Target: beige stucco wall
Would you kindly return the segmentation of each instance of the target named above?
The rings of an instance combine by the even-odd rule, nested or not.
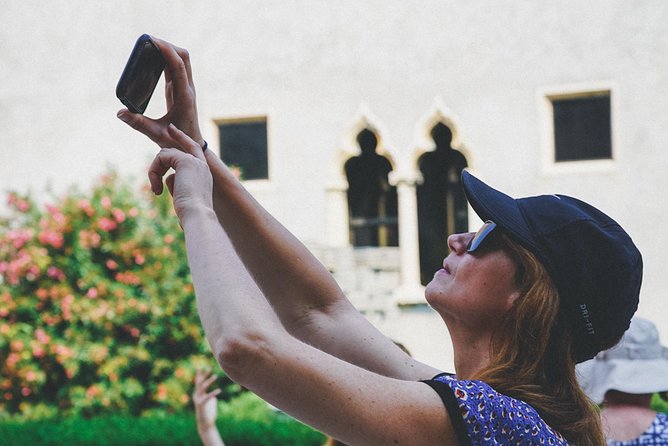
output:
[[[271,181],[247,184],[260,200],[303,240],[322,245],[324,229],[336,223],[327,207],[327,190],[335,180],[340,153],[353,150],[351,136],[362,115],[374,120],[381,133],[384,147],[403,168],[409,168],[416,152],[426,149],[425,126],[436,113],[449,115],[474,172],[487,182],[515,196],[558,192],[584,198],[617,218],[629,231],[644,254],[646,269],[640,314],[658,323],[664,343],[668,344],[668,304],[664,254],[668,248],[668,234],[655,228],[667,213],[668,131],[668,4],[663,0],[613,0],[530,2],[521,0],[479,1],[324,0],[258,1],[54,1],[0,0],[0,189],[43,191],[46,184],[58,192],[71,184],[89,185],[110,165],[143,181],[144,171],[155,150],[152,144],[117,121],[114,113],[121,107],[114,95],[116,82],[136,37],[146,31],[190,49],[199,97],[200,119],[205,136],[216,149],[216,118],[268,115]],[[614,162],[555,166],[548,162],[550,130],[545,95],[602,88],[613,90]],[[163,111],[159,101],[154,101],[146,114],[157,116]],[[439,352],[435,362],[448,361]]]

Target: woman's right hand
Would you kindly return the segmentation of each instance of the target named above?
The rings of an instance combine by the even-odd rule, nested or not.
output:
[[[172,124],[185,133],[202,147],[204,143],[199,126],[198,120],[195,89],[193,81],[189,54],[187,50],[177,47],[170,43],[157,38],[151,37],[159,48],[166,62],[165,71],[165,92],[167,111],[165,115],[157,119],[153,119],[137,113],[132,113],[126,109],[122,109],[117,113],[117,117],[136,130],[147,136],[161,147],[175,147],[176,143],[171,137],[167,127]]]
[[[181,223],[190,210],[213,209],[213,180],[203,152],[198,144],[171,123],[167,128],[169,138],[174,141],[174,147],[161,149],[154,159],[149,169],[148,175],[152,191],[158,195],[162,193],[163,189],[162,179],[169,169],[173,168],[175,172],[167,177],[166,184],[172,196],[175,211]]]

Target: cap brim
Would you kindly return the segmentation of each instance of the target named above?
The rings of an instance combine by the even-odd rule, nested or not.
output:
[[[584,391],[595,403],[599,404],[603,402],[606,393],[609,389],[631,394],[648,394],[658,392],[668,391],[668,375],[664,372],[668,366],[668,360],[662,358],[647,360],[602,360],[594,359],[578,365],[578,379]]]
[[[525,218],[516,200],[509,196],[489,186],[465,170],[462,170],[462,183],[467,200],[475,212],[483,221],[492,220],[501,228],[513,238],[534,252],[538,249],[536,241]]]

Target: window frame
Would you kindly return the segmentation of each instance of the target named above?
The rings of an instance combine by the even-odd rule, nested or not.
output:
[[[218,145],[218,155],[222,160],[222,147],[220,147],[220,137],[221,125],[232,124],[257,123],[264,122],[266,129],[266,147],[267,169],[267,178],[247,179],[240,180],[245,184],[258,185],[268,183],[272,180],[271,145],[270,121],[268,115],[249,115],[247,116],[233,117],[217,118],[212,120],[215,126],[216,130]]]
[[[556,175],[613,171],[618,169],[619,161],[618,126],[618,90],[613,82],[598,82],[592,83],[540,88],[537,93],[539,104],[540,114],[542,171],[544,175]],[[608,96],[610,100],[610,109],[611,145],[610,158],[556,161],[556,155],[553,101],[592,97],[597,96]]]

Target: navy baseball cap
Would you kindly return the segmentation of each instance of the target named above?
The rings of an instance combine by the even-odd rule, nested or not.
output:
[[[462,171],[462,184],[468,201],[482,221],[491,220],[513,239],[537,256],[550,275],[559,293],[560,299],[560,310],[558,322],[572,324],[576,338],[574,344],[576,361],[581,362],[592,358],[599,352],[613,346],[628,328],[632,317],[638,307],[643,265],[641,254],[627,233],[611,218],[591,205],[572,197],[561,195],[544,195],[515,199],[487,185],[467,171]]]

